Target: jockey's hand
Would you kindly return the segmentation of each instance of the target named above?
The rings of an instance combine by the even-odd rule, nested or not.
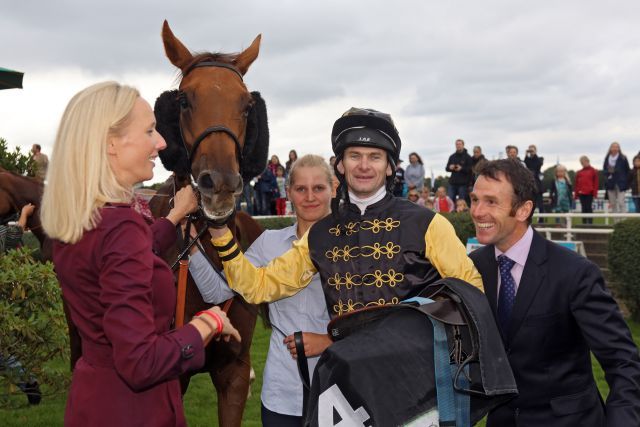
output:
[[[306,357],[311,357],[318,356],[332,344],[332,342],[328,334],[322,334],[307,332],[303,332],[303,343]],[[286,337],[283,342],[287,347],[292,357],[296,360],[297,356],[294,336],[293,334]]]
[[[174,206],[166,217],[169,220],[175,225],[176,225],[187,215],[197,210],[198,206],[197,198],[193,189],[191,186],[186,186],[179,190],[174,197]]]
[[[229,229],[226,225],[224,226],[219,228],[215,227],[210,227],[209,229],[212,239],[215,239],[223,236]]]

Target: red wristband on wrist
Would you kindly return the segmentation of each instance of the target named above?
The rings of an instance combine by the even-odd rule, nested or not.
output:
[[[196,313],[196,316],[207,315],[211,317],[212,319],[216,321],[217,325],[217,329],[214,334],[214,336],[217,336],[221,334],[223,329],[223,322],[220,316],[216,313],[209,311],[206,310]]]

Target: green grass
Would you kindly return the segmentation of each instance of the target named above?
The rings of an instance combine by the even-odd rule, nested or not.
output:
[[[47,427],[62,426],[66,397],[66,393],[54,395],[47,395],[47,390],[43,389],[45,395],[40,405],[31,407],[26,405],[26,397],[20,393],[11,399],[13,403],[22,407],[10,409],[0,409],[0,419],[4,427]],[[207,375],[201,374],[192,379],[191,384],[184,401],[185,411],[189,426],[194,427],[203,427],[218,426],[217,417],[216,394]],[[243,420],[242,425],[251,427],[260,426],[260,391],[262,383],[262,377],[269,340],[270,331],[265,329],[259,321],[254,336],[252,347],[252,364],[256,373],[256,381],[251,385],[252,396],[248,401]],[[608,387],[604,377],[604,373],[595,359],[593,359],[593,368],[597,384],[605,400],[608,393]],[[640,346],[640,323],[630,321],[629,325],[636,344]],[[52,363],[66,365],[66,361],[59,360]],[[483,427],[485,421],[481,421],[478,426]]]

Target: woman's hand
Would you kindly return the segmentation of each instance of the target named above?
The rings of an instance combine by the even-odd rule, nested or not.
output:
[[[187,215],[197,210],[198,206],[197,198],[193,189],[191,186],[187,186],[180,189],[176,194],[174,198],[174,206],[166,217],[170,221],[175,225],[176,225]]]
[[[236,341],[241,342],[241,337],[237,329],[233,326],[228,318],[226,313],[217,306],[215,306],[205,311],[211,312],[215,316],[210,316],[204,313],[199,316],[203,318],[206,322],[214,323],[212,317],[217,317],[223,322],[221,335],[215,338],[217,340],[221,338],[227,342],[233,337]]]
[[[306,357],[311,357],[318,356],[332,344],[332,342],[328,334],[322,334],[307,332],[303,332],[303,343]],[[294,336],[293,334],[286,337],[283,341],[293,358],[297,359],[297,354]]]

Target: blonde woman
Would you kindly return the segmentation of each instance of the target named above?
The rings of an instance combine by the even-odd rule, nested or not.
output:
[[[297,357],[294,336],[295,331],[303,331],[303,339],[310,375],[312,375],[321,353],[332,343],[326,332],[329,316],[320,277],[316,273],[308,286],[294,295],[269,303],[269,321],[273,325],[264,373],[261,397],[261,415],[263,427],[300,427],[303,423],[303,387],[296,362],[291,356]],[[329,165],[321,156],[309,154],[300,158],[293,163],[287,179],[287,195],[295,210],[296,222],[292,225],[279,230],[265,230],[244,254],[254,266],[263,266],[290,249],[296,241],[303,237],[312,225],[329,214],[333,188],[333,174]],[[216,303],[233,295],[227,284],[223,282],[203,257],[193,254],[190,267],[195,281],[206,301]]]
[[[176,303],[173,274],[165,262],[156,255],[174,241],[176,224],[197,206],[191,188],[182,190],[176,195],[174,208],[167,217],[155,221],[135,205],[132,185],[152,178],[155,159],[166,144],[156,130],[153,111],[135,89],[111,81],[88,87],[73,97],[64,112],[53,149],[42,206],[42,224],[47,234],[54,239],[53,259],[66,302],[82,339],[83,354],[75,366],[65,416],[65,426],[113,426],[117,425],[178,426],[186,425],[177,376],[184,372],[200,367],[204,361],[204,345],[215,336],[240,337],[219,308],[204,311],[182,328],[169,330]]]

